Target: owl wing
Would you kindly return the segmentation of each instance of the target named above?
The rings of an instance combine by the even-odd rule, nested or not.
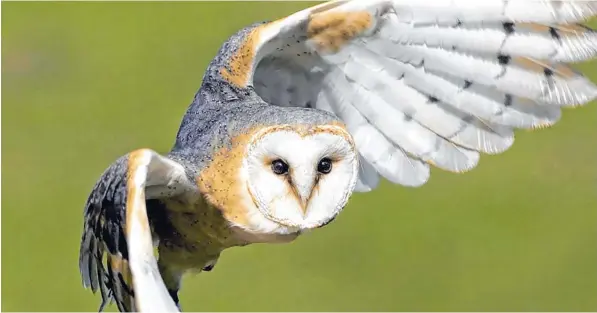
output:
[[[369,191],[377,186],[380,175],[394,183],[409,186],[420,186],[429,179],[431,165],[451,172],[465,172],[476,167],[481,153],[498,154],[508,149],[514,142],[514,129],[530,129],[548,127],[560,119],[562,107],[582,105],[597,97],[597,87],[567,64],[591,59],[597,55],[597,32],[579,23],[597,14],[597,1],[520,1],[486,0],[482,1],[434,0],[348,0],[329,2],[301,11],[279,20],[256,27],[231,61],[236,63],[231,68],[249,71],[250,75],[229,75],[237,85],[252,86],[264,100],[273,105],[311,107],[332,112],[343,120],[353,136],[361,158],[361,167],[356,191]]]
[[[95,293],[99,289],[103,300],[99,310],[114,299],[120,311],[137,311],[136,306],[143,311],[149,306],[158,311],[178,311],[166,290],[158,270],[153,251],[152,236],[146,210],[146,199],[154,199],[170,197],[195,190],[194,185],[189,181],[182,165],[149,149],[141,149],[132,152],[116,160],[102,175],[89,195],[84,211],[84,227],[80,249],[79,264],[84,286],[90,288]],[[103,260],[106,253],[106,266]]]
[[[166,166],[162,169],[169,173],[173,174],[170,178],[149,169],[161,161],[170,161],[154,153],[149,150],[144,162],[145,169],[139,169],[133,175],[133,189],[138,191],[134,193],[136,197],[127,207],[127,247],[130,254],[129,265],[132,275],[137,308],[139,312],[181,312],[171,297],[164,283],[156,261],[150,225],[146,209],[145,198],[142,193],[146,182],[157,176],[160,186],[171,186],[179,185],[183,190],[188,187],[176,182],[176,177],[183,178],[188,183],[178,164],[169,163],[157,164],[159,166]],[[153,161],[156,157],[158,162]]]

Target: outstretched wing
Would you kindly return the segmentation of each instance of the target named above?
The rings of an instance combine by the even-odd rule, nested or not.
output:
[[[597,14],[597,1],[485,0],[481,1],[435,0],[343,0],[329,2],[299,12],[282,19],[256,27],[232,61],[248,66],[249,76],[234,76],[236,84],[251,86],[266,101],[274,105],[312,107],[332,112],[343,120],[354,138],[363,163],[356,191],[367,191],[376,187],[380,175],[392,182],[408,186],[420,186],[429,179],[431,165],[448,171],[463,172],[473,169],[478,164],[480,153],[499,154],[513,145],[515,129],[531,129],[551,126],[560,119],[562,107],[581,105],[597,97],[597,87],[567,64],[587,60],[597,56],[597,32],[578,23]],[[254,56],[248,64],[246,55]]]
[[[140,300],[145,299],[154,287],[144,284],[151,273],[146,273],[139,277],[136,274],[148,268],[152,268],[154,264],[146,264],[147,259],[156,262],[151,248],[151,258],[147,253],[147,241],[151,236],[151,229],[145,212],[147,199],[153,199],[170,197],[195,190],[194,185],[190,182],[182,165],[149,149],[141,149],[132,152],[116,160],[103,174],[94,187],[87,201],[84,216],[84,227],[80,249],[79,264],[84,286],[90,288],[95,293],[99,289],[102,296],[101,312],[105,304],[115,300],[120,311],[136,311]],[[159,273],[155,279],[161,280]],[[104,266],[104,255],[107,259]],[[144,289],[138,288],[145,285]]]

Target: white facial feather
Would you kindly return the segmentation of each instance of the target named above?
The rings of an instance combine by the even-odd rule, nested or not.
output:
[[[291,129],[286,129],[271,131],[262,136],[256,135],[257,140],[249,144],[241,173],[247,184],[247,192],[253,203],[249,207],[248,217],[250,230],[256,232],[285,234],[318,227],[330,221],[342,210],[354,189],[358,175],[358,156],[347,132],[336,126],[326,126],[337,131],[325,131],[303,135]],[[330,173],[318,172],[318,165],[325,157],[332,161]],[[271,163],[279,160],[289,167],[283,174],[275,173]],[[341,130],[346,136],[338,134],[337,130]]]

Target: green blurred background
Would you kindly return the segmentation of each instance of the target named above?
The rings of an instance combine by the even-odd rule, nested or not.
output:
[[[597,104],[582,108],[565,110],[563,120],[553,128],[534,132],[517,132],[517,143],[503,155],[483,157],[477,170],[461,175],[435,171],[429,183],[422,188],[410,189],[384,183],[376,192],[354,195],[349,205],[334,223],[287,245],[254,245],[225,251],[215,271],[185,278],[181,298],[185,311],[431,311],[436,310],[597,311]],[[254,21],[277,18],[312,4],[304,2],[129,2],[2,2],[2,278],[2,311],[95,311],[101,298],[82,288],[77,262],[84,201],[99,175],[116,158],[136,148],[149,147],[165,153],[171,148],[180,120],[201,81],[204,69],[223,41],[236,30]],[[597,82],[597,62],[582,64],[581,69]]]

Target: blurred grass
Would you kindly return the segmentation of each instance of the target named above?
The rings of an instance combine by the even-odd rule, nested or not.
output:
[[[350,204],[335,223],[287,245],[255,245],[226,251],[214,272],[186,277],[181,297],[185,311],[490,311],[597,311],[597,146],[597,104],[582,108],[565,110],[563,120],[552,129],[517,133],[517,143],[503,155],[483,157],[477,170],[461,175],[435,171],[425,188],[412,189],[384,184],[376,192],[354,195]],[[2,311],[95,311],[100,299],[81,287],[77,263],[83,205],[92,185],[106,167],[119,156],[142,146],[165,152],[171,148],[180,120],[200,83],[205,67],[221,44],[234,31],[257,20],[274,19],[311,4],[303,2],[178,2],[174,3],[154,2],[3,2],[2,9],[2,187]],[[597,66],[595,62],[581,66],[588,76],[597,81]]]

